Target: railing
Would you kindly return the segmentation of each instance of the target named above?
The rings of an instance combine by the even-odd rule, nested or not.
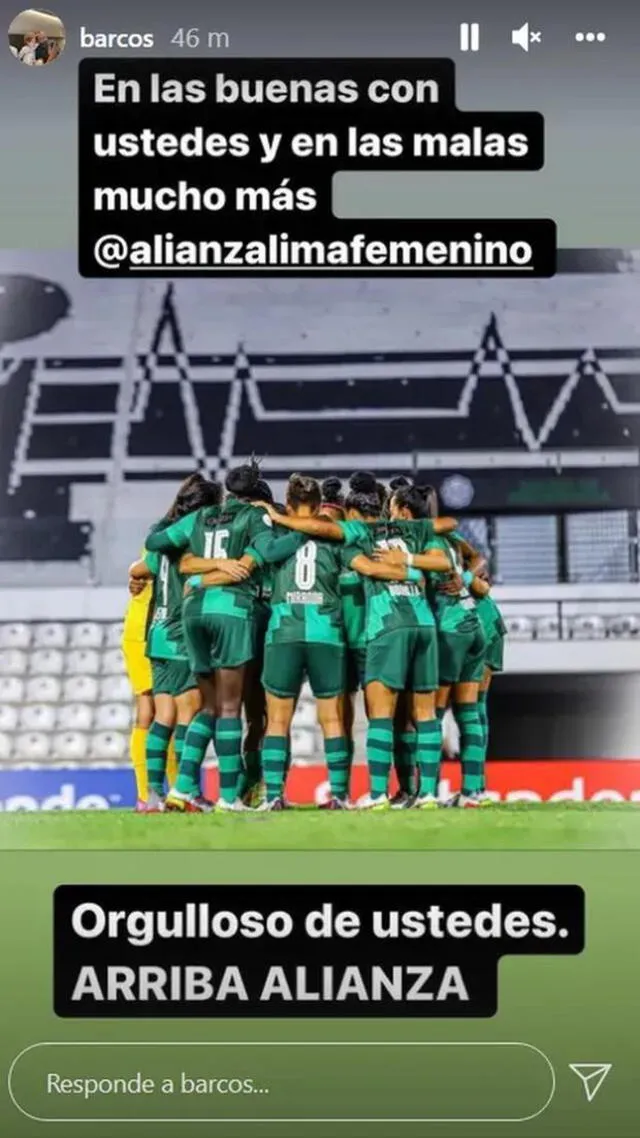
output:
[[[638,514],[634,509],[568,514],[475,517],[471,516],[462,519],[460,527],[471,543],[488,555],[492,576],[496,582],[505,585],[629,583],[639,582],[638,531]]]
[[[564,515],[468,516],[461,519],[460,528],[471,544],[487,555],[494,585],[530,587],[561,585],[627,585],[640,583],[638,548],[638,512],[618,510]],[[117,487],[86,483],[75,496],[75,516],[94,513],[95,522],[72,522],[63,517],[21,517],[0,518],[0,584],[15,584],[22,564],[29,566],[23,584],[30,584],[39,564],[55,565],[56,583],[64,584],[65,571],[75,581],[115,586],[123,581],[128,564],[136,557],[150,524],[166,511],[175,491],[172,480],[156,483],[136,483],[133,488],[124,483]]]
[[[640,640],[640,590],[636,601],[624,598],[607,600],[597,597],[585,597],[579,600],[511,601],[501,601],[500,606],[510,640],[522,641],[553,641]]]

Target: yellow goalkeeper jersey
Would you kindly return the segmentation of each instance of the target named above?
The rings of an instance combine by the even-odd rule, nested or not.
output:
[[[152,597],[152,583],[148,582],[138,595],[130,597],[125,613],[122,639],[126,642],[138,642],[145,643],[146,639],[150,604]],[[141,552],[141,560],[146,555],[146,549]]]

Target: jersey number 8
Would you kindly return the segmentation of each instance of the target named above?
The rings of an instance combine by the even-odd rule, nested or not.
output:
[[[295,565],[295,582],[298,589],[302,591],[306,591],[310,590],[314,587],[316,579],[316,567],[317,547],[315,542],[308,542],[297,551]]]

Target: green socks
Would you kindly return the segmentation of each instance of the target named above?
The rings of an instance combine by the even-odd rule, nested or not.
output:
[[[218,718],[215,725],[215,746],[217,755],[219,771],[219,793],[221,798],[228,803],[232,803],[237,799],[239,782],[242,770],[242,721],[240,717]]]
[[[400,790],[412,797],[416,792],[415,782],[417,749],[418,745],[418,736],[416,731],[404,731],[395,735],[394,754],[393,762]]]
[[[190,723],[183,741],[179,770],[175,790],[182,795],[189,796],[200,792],[200,772],[207,748],[214,735],[216,720],[214,716],[205,711],[200,711]]]
[[[176,761],[179,773],[184,748],[184,744],[187,732],[187,726],[183,724],[177,724],[173,733],[173,739]],[[200,786],[199,782],[194,784],[191,789],[191,794],[195,797],[200,796]]]
[[[324,746],[332,797],[345,798],[348,792],[350,767],[349,748],[348,740],[344,737],[325,739]]]
[[[288,760],[289,742],[288,737],[272,736],[266,735],[263,741],[262,750],[262,766],[265,782],[267,802],[271,802],[281,797],[283,793]]]
[[[165,792],[165,778],[169,745],[172,733],[172,728],[154,721],[147,734],[146,747],[146,764],[149,789],[159,796],[163,796]]]
[[[417,758],[419,774],[419,796],[431,795],[437,797],[439,781],[442,744],[442,729],[441,716],[431,720],[417,722]]]
[[[388,793],[389,776],[392,764],[394,739],[393,720],[389,718],[370,719],[367,734],[367,758],[370,780],[370,794],[375,798]]]
[[[462,788],[462,794],[470,794],[485,791],[485,766],[484,733],[478,713],[478,704],[454,704],[454,714],[460,730],[461,742]]]
[[[484,759],[487,759],[489,733],[488,712],[487,700],[488,692],[485,690],[479,692],[477,708],[481,726],[483,733],[483,743]]]
[[[348,767],[346,781],[346,795],[349,795],[350,789],[351,774],[355,751],[355,743],[352,737],[348,737],[346,741],[348,753]]]

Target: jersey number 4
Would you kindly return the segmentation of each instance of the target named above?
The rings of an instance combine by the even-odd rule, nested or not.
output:
[[[170,567],[170,562],[167,556],[163,555],[160,559],[157,579],[158,595],[155,608],[154,617],[155,622],[166,620],[168,605],[169,577]]]
[[[313,589],[316,581],[316,567],[317,547],[315,542],[308,542],[297,551],[295,562],[295,579],[296,587],[302,591],[307,591]]]

